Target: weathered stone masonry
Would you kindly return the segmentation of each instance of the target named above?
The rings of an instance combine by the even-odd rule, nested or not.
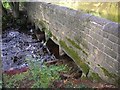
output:
[[[85,76],[88,77],[93,80],[98,81],[102,79],[103,80],[109,83],[117,84],[118,81],[119,71],[118,67],[120,59],[119,54],[120,56],[120,50],[118,50],[120,47],[118,40],[120,39],[120,35],[118,30],[118,26],[119,24],[102,18],[96,17],[92,15],[84,13],[81,11],[72,10],[68,8],[50,4],[44,3],[37,3],[33,2],[31,3],[27,3],[26,7],[28,15],[31,20],[31,21],[35,23],[36,27],[38,27],[46,32],[48,32],[52,33],[52,35],[51,39],[61,47],[64,51],[66,53],[71,57],[82,70],[84,74],[83,77]]]

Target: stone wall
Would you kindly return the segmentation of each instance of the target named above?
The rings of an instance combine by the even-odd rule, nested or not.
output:
[[[64,51],[67,54],[71,57],[82,70],[84,74],[83,73],[83,77],[87,77],[93,80],[94,81],[100,81],[101,79],[109,83],[116,84],[117,84],[118,80],[119,71],[118,67],[120,58],[119,56],[120,54],[120,50],[118,50],[120,47],[118,40],[120,39],[120,31],[118,31],[118,26],[119,24],[102,18],[96,17],[92,15],[81,12],[83,11],[78,11],[74,10],[64,7],[62,7],[55,5],[44,3],[40,3],[30,2],[26,4],[26,9],[29,17],[32,22],[35,23],[36,27],[38,27],[46,32],[46,35],[52,34],[51,39],[61,47]]]

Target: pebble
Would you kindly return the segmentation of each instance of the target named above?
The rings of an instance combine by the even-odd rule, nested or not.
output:
[[[23,69],[22,68],[24,69],[23,71],[28,70],[26,69],[24,68],[29,66],[28,65],[25,60],[27,58],[25,57],[30,58],[31,62],[32,60],[35,61],[40,62],[41,65],[44,61],[54,60],[55,58],[55,56],[50,53],[48,49],[44,44],[43,42],[36,42],[38,41],[34,39],[33,40],[31,35],[28,35],[24,33],[12,30],[6,30],[3,34],[2,40],[3,38],[2,45],[2,62],[3,68],[2,66],[3,71],[4,71],[11,74],[12,71],[15,75],[16,71],[18,73],[17,69],[21,72],[22,70],[19,69]],[[13,57],[16,57],[16,60],[14,60],[15,58]],[[47,51],[44,51],[45,50]]]

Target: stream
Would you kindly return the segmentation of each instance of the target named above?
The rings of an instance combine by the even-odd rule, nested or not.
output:
[[[32,32],[31,34],[31,30],[27,30],[25,33],[24,30],[20,30],[19,28],[8,28],[2,32],[2,56],[1,54],[2,58],[2,68],[3,72],[11,71],[16,70],[20,70],[25,67],[29,67],[28,63],[26,62],[26,58],[32,58],[30,59],[34,62],[40,62],[40,66],[42,65],[44,61],[46,61],[55,60],[55,56],[49,52],[49,51],[45,44],[44,46],[44,41],[40,41],[33,37],[34,36],[36,35]]]

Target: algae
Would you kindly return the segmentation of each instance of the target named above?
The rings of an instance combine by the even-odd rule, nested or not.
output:
[[[80,57],[78,55],[72,48],[68,47],[64,41],[60,40],[59,43],[64,50],[72,57],[70,58],[73,58],[77,64],[78,65],[80,66],[84,74],[87,76],[89,72],[89,68],[90,69],[88,65],[82,61]]]
[[[72,45],[78,49],[79,49],[85,54],[88,56],[88,54],[77,44],[72,40],[66,37],[66,38]]]

